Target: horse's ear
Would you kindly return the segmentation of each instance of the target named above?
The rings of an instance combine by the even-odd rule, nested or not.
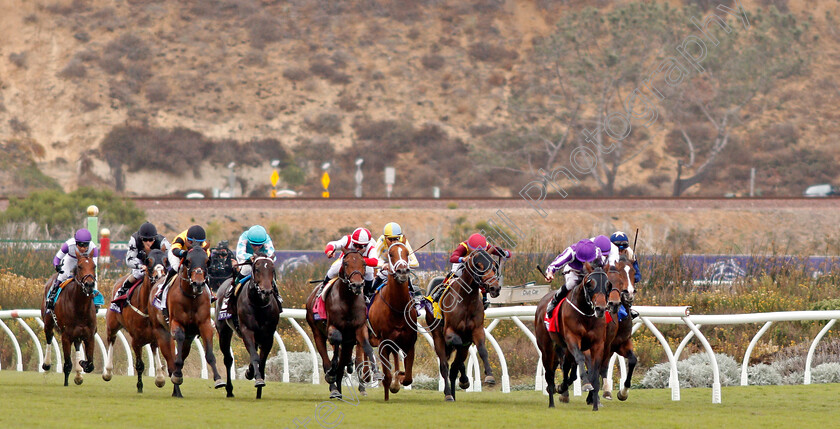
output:
[[[591,273],[594,270],[591,264],[592,263],[587,262],[585,263],[584,264],[584,268],[587,273]]]

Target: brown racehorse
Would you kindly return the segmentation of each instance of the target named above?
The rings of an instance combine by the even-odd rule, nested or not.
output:
[[[584,276],[581,282],[568,294],[567,299],[561,303],[556,327],[559,332],[549,332],[545,326],[544,319],[546,308],[553,294],[549,292],[538,304],[535,316],[535,332],[542,359],[549,397],[549,407],[554,407],[555,379],[555,371],[558,365],[568,354],[571,362],[576,363],[581,374],[585,374],[583,390],[593,392],[588,398],[593,406],[593,411],[597,411],[599,405],[598,390],[600,386],[599,379],[607,338],[606,321],[604,315],[607,308],[607,295],[611,296],[611,306],[617,308],[620,294],[612,292],[607,273],[600,267],[593,268],[588,262],[584,267]],[[573,372],[573,365],[569,364],[563,371],[563,382],[560,387],[561,401],[568,402],[568,387],[572,381],[568,373]],[[588,350],[588,357],[583,353]]]
[[[443,322],[435,319],[433,314],[426,314],[426,321],[431,331],[439,363],[440,373],[444,380],[444,393],[446,401],[455,401],[455,380],[460,372],[459,386],[466,390],[470,385],[466,373],[465,363],[470,345],[475,344],[484,365],[486,376],[484,382],[491,386],[495,384],[485,344],[484,317],[484,310],[480,288],[486,289],[492,297],[498,297],[500,288],[497,272],[497,265],[486,251],[478,250],[470,253],[464,261],[464,267],[462,275],[451,281],[449,287],[440,298],[440,304],[443,315]],[[457,353],[450,367],[449,358],[453,351]]]
[[[417,337],[417,312],[412,298],[409,293],[410,270],[408,260],[409,251],[403,243],[398,242],[391,245],[388,250],[388,264],[386,268],[389,272],[387,282],[380,290],[371,304],[368,314],[371,331],[370,339],[373,346],[379,347],[379,354],[384,375],[383,386],[385,401],[389,400],[389,391],[396,394],[400,389],[400,385],[409,386],[413,381],[412,371]],[[405,372],[400,371],[399,362],[404,353]],[[392,367],[389,359],[392,354],[394,359]]]
[[[78,363],[75,367],[76,375],[74,379],[75,384],[79,385],[83,382],[82,371],[89,373],[93,371],[94,337],[97,331],[95,306],[93,300],[96,278],[96,266],[91,256],[82,255],[77,249],[76,254],[77,263],[73,278],[62,289],[57,299],[52,314],[47,316],[45,306],[47,294],[58,274],[52,275],[46,282],[41,310],[46,340],[46,353],[42,368],[47,372],[51,366],[50,356],[54,330],[61,335],[62,346],[64,359],[63,369],[64,375],[64,386],[68,386],[68,381],[74,359],[71,353],[71,344],[75,347]],[[83,342],[85,351],[85,360],[81,359],[80,346]]]
[[[167,362],[168,370],[174,387],[172,397],[182,397],[180,386],[183,381],[183,365],[190,352],[193,340],[200,335],[205,349],[205,360],[212,370],[216,388],[224,387],[225,383],[218,372],[215,364],[216,360],[213,351],[213,329],[210,311],[210,299],[206,283],[207,263],[208,256],[205,250],[197,245],[190,249],[173,281],[166,298],[168,312],[170,315],[168,324],[162,311],[151,303],[155,294],[150,295],[149,315],[159,348]]]
[[[280,308],[274,294],[275,272],[273,259],[259,253],[253,260],[244,263],[253,266],[251,279],[246,282],[238,296],[230,299],[237,299],[236,310],[239,330],[237,334],[242,338],[250,357],[250,363],[245,375],[247,379],[255,379],[256,398],[260,400],[265,381],[265,365],[274,341],[274,336],[279,322]],[[221,311],[222,299],[216,301],[216,328],[218,332],[220,348],[224,357],[227,380],[226,387],[227,397],[234,397],[231,376],[233,361],[230,345],[234,330],[233,319],[218,320]],[[228,288],[233,287],[233,281],[225,281],[219,289],[218,296],[225,296]]]
[[[331,391],[330,398],[342,398],[341,384],[346,366],[351,363],[353,349],[355,344],[360,343],[369,362],[374,362],[374,378],[382,377],[376,367],[372,348],[370,344],[366,324],[365,303],[362,291],[366,266],[363,256],[357,251],[347,251],[343,256],[338,278],[326,293],[324,300],[327,316],[326,320],[315,321],[314,316],[314,304],[321,289],[316,287],[306,301],[306,319],[313,333],[316,348],[321,356],[326,380]],[[334,349],[332,361],[328,357],[326,344],[327,338]]]
[[[632,336],[633,319],[629,315],[619,322],[616,317],[611,325],[615,324],[616,333],[605,356],[605,367],[601,375],[606,376],[609,362],[614,352],[628,360],[627,376],[617,395],[618,400],[625,401],[628,397],[632,377],[637,361],[634,351]],[[628,311],[633,303],[635,291],[634,277],[635,271],[630,263],[623,258],[616,266],[617,273],[609,272],[611,282],[621,293],[621,303]],[[607,390],[612,383],[607,383],[603,394],[605,398],[611,399],[611,389]]]
[[[111,381],[112,375],[114,352],[113,348],[118,332],[124,327],[131,337],[131,345],[135,358],[135,368],[137,375],[137,393],[143,393],[143,383],[142,378],[145,365],[142,356],[142,347],[149,344],[156,362],[149,362],[155,365],[156,374],[154,383],[159,387],[163,387],[165,380],[163,373],[163,366],[157,351],[157,345],[148,312],[150,292],[154,283],[165,275],[165,266],[166,255],[159,249],[152,249],[145,261],[145,273],[142,283],[126,302],[121,313],[109,310],[106,315],[106,325],[107,329],[106,342],[108,352],[102,377],[106,381]],[[126,274],[115,281],[113,290],[115,299],[120,287],[131,274]]]

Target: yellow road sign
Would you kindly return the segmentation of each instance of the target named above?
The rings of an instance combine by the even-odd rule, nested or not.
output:
[[[322,198],[329,198],[330,195],[328,191],[323,191],[322,194]]]
[[[270,180],[273,187],[277,187],[276,186],[279,180],[279,175],[277,170],[274,170],[270,177]]]
[[[330,182],[330,178],[328,173],[326,172],[324,172],[323,176],[322,174],[321,182],[325,190],[328,189]]]

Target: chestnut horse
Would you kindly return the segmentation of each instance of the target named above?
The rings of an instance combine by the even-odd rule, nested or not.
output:
[[[613,291],[606,272],[602,268],[586,263],[584,267],[584,276],[582,280],[559,306],[559,316],[556,321],[556,332],[549,332],[544,321],[546,308],[554,292],[547,294],[538,304],[535,316],[535,332],[542,359],[549,398],[549,407],[554,407],[555,379],[555,371],[561,359],[565,360],[567,352],[582,374],[586,374],[582,390],[593,393],[586,399],[591,401],[594,411],[598,411],[599,401],[598,392],[600,384],[599,380],[607,339],[606,321],[604,316],[608,303],[606,298],[610,295],[610,306],[616,309],[619,302],[619,292]],[[567,374],[574,371],[573,365],[564,366],[562,383],[559,391],[562,402],[568,402],[568,387],[573,379]],[[588,350],[588,357],[583,354]]]
[[[238,318],[238,329],[237,334],[241,337],[250,356],[250,363],[245,375],[246,379],[255,379],[256,398],[261,399],[262,389],[266,384],[264,379],[266,361],[273,345],[275,333],[279,322],[280,308],[274,293],[274,286],[276,279],[273,259],[259,253],[254,259],[243,263],[253,265],[252,274],[237,297],[230,299],[237,299],[236,314],[232,316]],[[227,380],[226,387],[227,397],[234,397],[231,377],[233,358],[230,346],[234,330],[233,319],[217,320],[221,312],[222,298],[216,302],[216,329],[218,333],[220,348],[224,358]],[[234,285],[233,281],[227,280],[220,287],[218,296],[226,296],[228,288]]]
[[[417,336],[417,311],[409,291],[410,271],[408,259],[409,252],[405,244],[397,242],[388,247],[388,264],[384,269],[390,271],[386,283],[374,298],[367,313],[371,330],[370,340],[373,346],[379,347],[379,354],[384,375],[383,386],[385,402],[389,400],[389,393],[399,393],[400,385],[409,386],[413,380],[412,372]],[[400,371],[400,359],[404,352],[405,372]],[[394,359],[392,367],[389,359],[392,354]]]
[[[77,251],[76,252],[77,265],[74,271],[74,275],[62,289],[59,294],[52,313],[48,315],[45,308],[47,295],[58,274],[54,274],[47,280],[41,310],[46,340],[46,352],[42,368],[47,372],[51,367],[50,353],[54,332],[60,333],[64,359],[63,367],[64,377],[64,386],[68,386],[68,381],[74,359],[70,349],[71,344],[75,347],[77,363],[75,367],[76,375],[74,379],[75,384],[79,385],[83,383],[82,370],[88,374],[94,370],[93,356],[94,352],[94,336],[97,332],[96,311],[93,301],[96,279],[96,268],[93,258]],[[79,348],[83,342],[85,351],[84,361]]]
[[[150,364],[155,364],[155,384],[159,387],[163,387],[165,380],[163,373],[163,367],[157,349],[157,345],[148,312],[150,292],[154,283],[165,275],[165,253],[159,249],[152,249],[145,260],[145,274],[139,287],[126,301],[121,313],[109,310],[105,316],[107,330],[106,341],[108,352],[102,377],[106,381],[111,381],[112,375],[114,353],[113,349],[117,334],[123,327],[131,335],[131,345],[135,358],[135,368],[137,375],[137,393],[143,393],[143,383],[142,378],[145,365],[142,356],[142,349],[146,344],[150,345],[155,362]],[[115,298],[121,286],[131,274],[127,274],[116,280],[113,289]]]
[[[439,362],[440,373],[444,380],[444,393],[446,401],[455,401],[455,380],[460,372],[459,385],[462,389],[467,389],[470,384],[466,374],[465,362],[467,358],[470,344],[475,344],[484,365],[486,376],[484,382],[491,386],[495,384],[485,344],[484,317],[484,308],[480,289],[486,289],[492,297],[498,297],[501,288],[497,274],[498,266],[485,250],[476,250],[469,254],[464,261],[463,273],[458,277],[450,281],[450,285],[439,300],[443,315],[443,322],[435,319],[433,314],[426,313],[426,322],[430,328]],[[450,367],[449,358],[453,351],[457,353]]]
[[[190,249],[172,283],[167,294],[166,307],[170,316],[168,323],[161,310],[151,303],[154,299],[154,294],[150,295],[149,315],[159,348],[167,362],[168,372],[174,385],[172,397],[182,397],[180,386],[183,381],[183,365],[190,352],[192,343],[196,336],[202,337],[205,352],[205,360],[212,370],[216,389],[226,386],[217,370],[215,357],[213,353],[213,329],[210,311],[210,299],[206,282],[208,256],[205,250],[197,245]]]
[[[314,320],[314,305],[321,288],[317,286],[309,296],[306,303],[306,320],[312,331],[316,348],[321,356],[325,373],[325,379],[329,384],[332,399],[342,399],[341,384],[345,369],[351,363],[354,344],[361,344],[368,361],[373,363],[374,379],[381,377],[376,366],[372,348],[370,344],[366,325],[365,302],[362,292],[364,281],[365,264],[364,257],[357,251],[347,251],[343,254],[341,266],[337,279],[324,296],[324,303],[327,315],[326,320]],[[332,361],[328,357],[326,344],[327,338],[334,349]]]
[[[615,324],[615,334],[605,356],[605,367],[601,375],[606,378],[609,362],[614,352],[627,359],[627,376],[616,397],[623,402],[628,398],[632,377],[637,361],[634,351],[634,346],[632,338],[632,332],[633,322],[629,314],[621,321],[614,320],[611,325]],[[621,294],[621,303],[629,313],[630,308],[634,301],[635,287],[634,281],[635,271],[631,264],[623,257],[616,267],[616,273],[609,272],[611,283],[617,287]],[[612,383],[610,379],[605,384],[603,397],[611,400],[611,391]]]

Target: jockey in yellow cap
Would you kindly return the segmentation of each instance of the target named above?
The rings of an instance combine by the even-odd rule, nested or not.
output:
[[[391,245],[397,242],[403,243],[409,252],[408,260],[410,269],[419,267],[419,263],[413,252],[413,250],[402,230],[401,226],[394,222],[389,222],[383,229],[383,233],[378,239],[375,246],[379,256],[379,268],[387,265],[388,250]],[[370,299],[375,291],[386,281],[389,273],[386,269],[380,269],[374,282],[371,290],[365,290],[366,297]],[[409,292],[417,301],[419,294],[409,279]]]

